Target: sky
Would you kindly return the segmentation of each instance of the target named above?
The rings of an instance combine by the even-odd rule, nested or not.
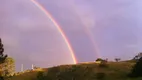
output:
[[[46,10],[51,13],[51,14],[59,25],[60,25],[67,37],[73,49],[78,62],[95,61],[99,54],[103,58],[108,58],[110,61],[117,57],[125,60],[133,58],[137,53],[142,51],[142,39],[141,35],[142,25],[141,20],[142,22],[142,15],[141,17],[142,11],[141,12],[142,5],[142,1],[140,0],[88,0],[36,0],[42,5],[43,5]],[[72,64],[73,61],[67,46],[65,42],[59,32],[55,26],[47,16],[35,5],[29,0],[0,0],[0,38],[2,38],[5,50],[5,53],[14,58],[16,62],[16,70],[19,71],[21,64],[24,64],[24,69],[30,69],[32,64],[42,67],[48,67],[65,64]]]

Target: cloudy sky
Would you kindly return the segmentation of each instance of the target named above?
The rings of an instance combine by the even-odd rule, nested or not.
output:
[[[83,0],[36,0],[49,12],[50,12],[56,21],[61,27],[66,35],[73,49],[78,62],[94,61],[98,56],[112,60],[116,57],[122,58],[123,60],[130,59],[139,52],[142,52],[142,36],[141,38],[142,30],[142,15],[141,17],[142,11],[141,12],[142,4],[142,0]],[[5,53],[13,57],[16,61],[16,69],[20,71],[20,64],[24,64],[25,69],[30,68],[32,63],[38,66],[44,67],[48,67],[63,64],[72,64],[73,61],[67,46],[59,32],[55,26],[47,16],[34,4],[29,0],[0,0],[0,37],[2,38],[5,49]]]

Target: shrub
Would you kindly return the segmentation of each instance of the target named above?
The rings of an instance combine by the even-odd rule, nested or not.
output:
[[[142,77],[142,56],[134,66],[132,69],[131,74],[128,76],[133,77]]]
[[[97,59],[95,60],[97,61],[102,61],[104,59],[99,58]]]
[[[115,58],[115,61],[118,62],[122,59],[119,58]]]

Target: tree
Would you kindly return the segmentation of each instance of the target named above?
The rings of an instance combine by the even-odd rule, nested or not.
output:
[[[119,58],[115,58],[115,61],[118,62],[122,59]]]
[[[2,63],[4,63],[7,57],[8,56],[3,54],[4,50],[1,38],[0,39],[0,77],[2,77],[2,70],[3,66],[2,68]]]
[[[1,39],[0,40],[0,64],[3,63],[4,63],[4,62],[7,57],[8,56],[3,54],[4,50],[3,45]]]
[[[15,72],[15,62],[13,58],[8,57],[2,65],[3,66],[2,71],[2,75],[5,76],[13,76]]]
[[[99,58],[97,59],[95,60],[97,61],[103,61],[103,59]]]

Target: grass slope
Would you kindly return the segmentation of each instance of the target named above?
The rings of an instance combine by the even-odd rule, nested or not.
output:
[[[64,65],[51,68],[44,70],[46,77],[47,75],[46,80],[60,80],[58,79],[63,80],[142,80],[142,78],[132,79],[128,78],[127,75],[131,70],[131,69],[134,64],[133,62],[109,62],[108,65],[110,67],[104,68],[99,67],[99,65],[94,63],[85,63],[74,65]],[[34,72],[24,73],[24,74],[17,76],[11,78],[10,80],[37,80],[36,77],[38,72],[36,71]],[[99,75],[101,75],[102,72],[104,75],[104,79],[97,79],[98,76],[103,77]]]

